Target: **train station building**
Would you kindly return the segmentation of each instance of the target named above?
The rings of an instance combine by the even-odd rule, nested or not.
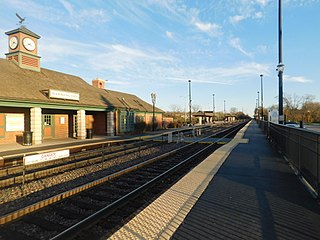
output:
[[[134,123],[143,122],[150,124],[154,121],[161,126],[164,112],[134,95],[105,89],[105,81],[101,79],[93,79],[91,85],[80,77],[47,69],[41,67],[40,62],[41,58],[38,54],[38,42],[40,36],[21,25],[21,27],[7,32],[9,47],[6,59],[0,59],[0,80],[2,84],[0,91],[0,144],[7,143],[21,142],[24,133],[28,132],[31,136],[33,144],[41,144],[44,139],[59,139],[70,138],[85,139],[89,133],[96,135],[106,135],[111,136],[134,131]]]

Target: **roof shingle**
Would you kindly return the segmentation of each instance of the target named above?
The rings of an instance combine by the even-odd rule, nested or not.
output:
[[[46,103],[61,103],[65,104],[87,106],[111,108],[127,108],[143,111],[152,112],[152,105],[131,94],[95,88],[79,77],[42,68],[40,72],[20,68],[14,63],[0,58],[0,80],[3,86],[0,90],[0,99],[8,99],[20,101],[30,101]],[[52,89],[70,92],[76,92],[80,94],[80,100],[78,101],[48,98],[47,90]],[[156,108],[156,112],[164,112],[160,109]]]

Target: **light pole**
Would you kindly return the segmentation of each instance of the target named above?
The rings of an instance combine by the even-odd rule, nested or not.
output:
[[[260,74],[261,82],[261,119],[264,120],[263,104],[263,74]]]
[[[226,100],[224,100],[224,116],[226,112]]]
[[[191,109],[192,105],[191,94],[191,80],[188,80],[189,86],[189,123],[191,126],[192,122]]]
[[[283,124],[284,123],[283,106],[283,79],[284,65],[282,62],[282,0],[279,0],[278,3],[279,3],[278,14],[278,35],[279,53],[278,51],[279,57],[279,62],[277,66],[278,75],[279,81],[279,102],[278,106],[279,116],[279,124]]]
[[[255,111],[256,115],[257,120],[258,118],[257,119],[258,113],[258,99],[256,99],[256,113]]]
[[[153,105],[153,111],[152,126],[152,131],[154,131],[155,121],[155,109],[156,97],[156,93],[151,93],[151,97]]]
[[[257,110],[258,112],[258,120],[260,120],[260,112],[259,111],[260,105],[259,100],[260,102],[259,98],[260,99],[259,95],[259,91],[257,91],[258,99],[258,106]]]
[[[212,119],[212,123],[214,123],[215,115],[215,94],[213,94],[213,112]]]

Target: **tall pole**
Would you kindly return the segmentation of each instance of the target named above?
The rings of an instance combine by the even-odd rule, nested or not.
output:
[[[226,100],[224,100],[224,115],[226,112]]]
[[[263,101],[263,74],[260,74],[261,82],[261,119],[264,120],[264,116]]]
[[[151,93],[151,97],[153,105],[153,111],[152,126],[152,131],[156,130],[155,129],[155,109],[156,97],[156,93]]]
[[[212,119],[212,123],[214,123],[215,115],[215,94],[213,94],[213,112]]]
[[[189,86],[189,123],[191,126],[192,122],[191,110],[192,106],[191,93],[191,80],[188,80]]]
[[[279,51],[278,49],[279,57],[279,62],[277,67],[279,82],[279,104],[278,108],[279,114],[279,124],[283,124],[284,123],[283,106],[283,76],[284,66],[282,60],[282,0],[279,0],[278,17],[278,37]]]
[[[258,104],[257,102],[258,106],[257,110],[258,114],[258,120],[260,120],[260,112],[259,111],[260,105],[259,100],[260,102],[259,98],[260,99],[259,95],[259,91],[257,91],[258,99]]]
[[[258,115],[258,99],[256,99],[256,118]]]

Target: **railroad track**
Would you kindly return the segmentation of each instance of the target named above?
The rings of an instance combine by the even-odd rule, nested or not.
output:
[[[70,171],[74,169],[79,168],[93,164],[101,163],[106,160],[117,157],[127,154],[132,153],[139,153],[139,151],[159,145],[159,143],[155,143],[150,141],[144,142],[135,143],[122,146],[110,147],[108,146],[97,149],[77,153],[71,156],[66,158],[48,162],[37,164],[30,165],[26,166],[25,171],[27,171],[27,175],[23,176],[24,167],[22,166],[12,168],[2,169],[0,172],[0,188],[6,187],[17,184],[21,184],[24,180],[25,182],[31,181],[47,177],[61,172]]]
[[[73,154],[69,157],[53,161],[30,165],[24,167],[23,165],[0,169],[0,189],[5,187],[14,186],[23,183],[45,178],[57,174],[94,164],[102,163],[103,161],[131,153],[135,153],[140,154],[140,151],[157,145],[152,140],[141,141],[128,144],[124,144],[120,146],[107,146],[111,144],[100,144],[101,146],[92,150],[82,149],[82,151]],[[206,127],[202,129],[202,136],[212,133],[213,130],[216,131],[223,129],[222,127],[210,128],[212,127]],[[190,135],[193,133],[187,132],[186,136]],[[26,170],[26,174],[22,173]]]
[[[155,184],[160,180],[164,178],[168,178],[167,174],[171,173],[180,166],[184,166],[183,162],[185,163],[195,159],[201,160],[211,153],[215,145],[204,145],[193,143],[186,146],[181,146],[180,148],[150,159],[104,177],[53,197],[39,203],[34,204],[31,208],[19,210],[9,216],[1,220],[5,225],[0,228],[0,239],[49,239],[56,236],[60,239],[65,239],[65,236],[70,236],[80,230],[76,226],[86,227],[96,221],[96,217],[102,215],[109,215],[132,198],[141,195],[141,191],[146,189]],[[57,203],[31,214],[26,214],[49,204],[52,201]],[[21,215],[25,216],[15,221],[11,222],[9,221]],[[193,156],[186,160],[183,156],[187,155]],[[58,235],[62,232],[67,235]],[[234,129],[227,131],[237,131]]]

